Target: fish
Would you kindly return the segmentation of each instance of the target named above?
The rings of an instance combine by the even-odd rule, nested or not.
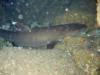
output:
[[[63,37],[75,35],[85,31],[87,28],[88,27],[84,24],[72,23],[68,24],[53,25],[44,27],[35,27],[30,31],[32,32],[24,31],[15,31],[0,29],[0,37],[1,37],[13,44],[13,46],[28,47],[36,48],[40,48],[44,46],[46,46],[47,49],[51,49],[55,47],[56,44],[62,42],[62,40],[65,38]]]

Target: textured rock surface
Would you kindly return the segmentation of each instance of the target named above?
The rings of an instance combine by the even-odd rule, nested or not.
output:
[[[97,24],[99,28],[100,26],[100,0],[97,0]]]
[[[57,48],[51,50],[41,49],[25,49],[18,47],[20,48],[14,47],[16,48],[9,47],[5,47],[1,50],[0,51],[0,75],[99,75],[100,63],[100,54],[98,50],[100,46],[100,44],[96,43],[97,42],[99,42],[100,43],[100,39],[94,38],[96,39],[90,39],[89,42],[87,37],[87,39],[82,37],[66,37],[65,39],[65,43],[63,45],[59,45],[55,47]],[[96,44],[96,46],[94,46],[92,45]],[[91,40],[92,42],[92,43],[90,42]],[[92,46],[92,49],[91,47]]]
[[[0,75],[86,75],[84,71],[83,71],[77,67],[76,66],[72,59],[70,55],[62,50],[34,50],[36,49],[31,50],[23,49],[19,50],[18,48],[4,48],[4,49],[0,51]]]

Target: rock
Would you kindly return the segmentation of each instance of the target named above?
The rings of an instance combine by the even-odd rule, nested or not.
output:
[[[97,75],[97,74],[99,75],[100,63],[100,54],[97,50],[99,47],[100,43],[99,38],[93,38],[87,37],[89,38],[83,37],[75,37],[69,36],[64,39],[64,44],[62,45],[56,46],[56,48],[51,50],[43,49],[28,49],[20,48],[20,50],[16,47],[5,47],[1,50],[0,51],[0,75],[33,75],[42,75],[40,74],[47,75]],[[98,42],[99,40],[99,44]]]
[[[28,49],[24,49],[18,50],[18,48],[4,47],[6,48],[2,48],[4,49],[0,51],[0,75],[42,75],[40,74],[45,75],[86,75],[86,73],[80,69],[81,68],[76,67],[75,63],[71,57],[72,56],[70,56],[65,52],[62,50],[52,49],[54,50],[45,50],[37,49],[39,50],[34,49],[30,50]]]
[[[97,26],[100,27],[100,0],[97,0]]]

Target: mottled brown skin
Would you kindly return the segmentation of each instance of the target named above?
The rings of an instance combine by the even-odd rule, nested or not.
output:
[[[16,32],[12,31],[4,30],[0,29],[0,36],[4,38],[8,41],[12,43],[14,44],[12,45],[18,46],[29,47],[33,47],[37,48],[39,47],[46,46],[47,44],[47,48],[53,48],[54,46],[55,45],[59,42],[66,36],[68,36],[78,34],[87,28],[86,27],[84,24],[65,24],[61,25],[51,26],[38,28],[38,27],[33,28],[31,32],[29,32],[15,31]]]

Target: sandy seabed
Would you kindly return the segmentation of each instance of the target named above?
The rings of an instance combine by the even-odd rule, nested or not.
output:
[[[31,49],[24,49],[18,48],[6,47],[1,50],[0,51],[0,75],[85,75],[84,71],[83,73],[79,68],[77,68],[75,64],[71,58],[71,57],[69,53],[62,50],[55,49],[51,50]]]

